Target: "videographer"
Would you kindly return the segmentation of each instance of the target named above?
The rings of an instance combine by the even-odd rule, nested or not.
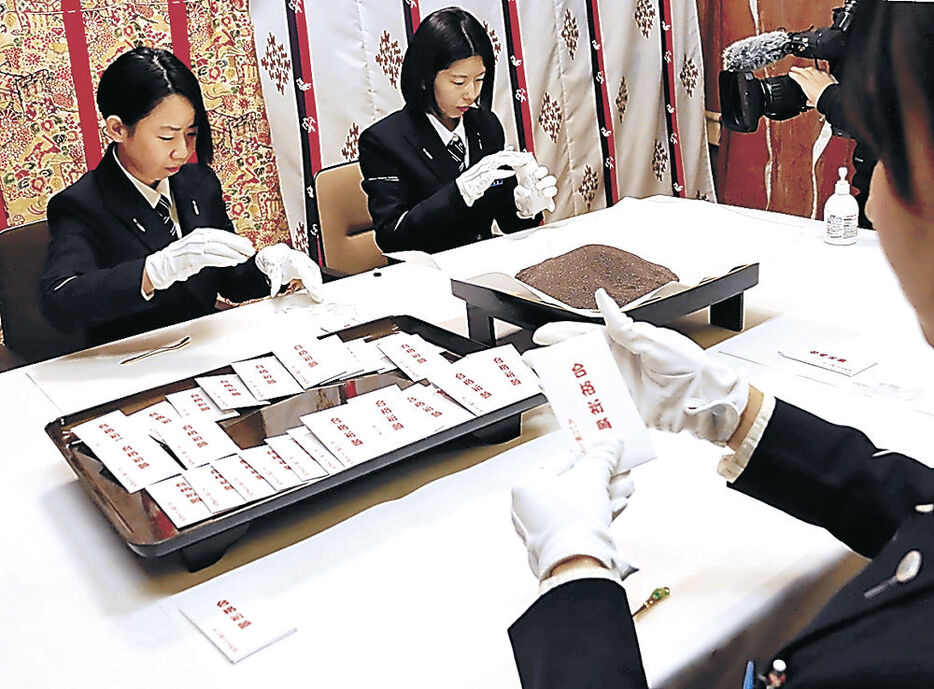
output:
[[[847,47],[849,31],[865,0],[845,0],[842,6],[833,9],[833,23],[829,26],[801,31],[778,30],[751,36],[731,44],[723,52],[723,68],[718,77],[722,122],[727,129],[743,133],[756,132],[761,117],[779,121],[789,119],[815,107],[831,124],[835,136],[853,137],[853,128],[847,123],[847,115],[841,103],[838,80],[846,80],[842,60]],[[875,158],[858,140],[853,156],[854,175],[853,184],[858,191],[859,226],[873,228],[864,211]],[[828,72],[812,67],[792,67],[788,74],[757,79],[753,73],[790,55],[825,62],[828,66]]]
[[[807,105],[817,109],[835,129],[850,132],[850,128],[847,124],[839,83],[830,73],[809,66],[790,68],[788,76],[801,87],[807,99]],[[858,190],[856,197],[859,210],[858,225],[863,228],[872,229],[872,224],[865,214],[865,208],[872,171],[876,161],[869,149],[857,140],[852,159],[855,172],[851,185]]]

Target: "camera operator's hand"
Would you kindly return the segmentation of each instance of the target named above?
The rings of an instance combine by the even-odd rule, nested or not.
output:
[[[810,107],[815,107],[825,89],[829,86],[837,83],[833,76],[827,72],[810,67],[790,67],[788,76],[800,86],[807,98],[807,105]]]

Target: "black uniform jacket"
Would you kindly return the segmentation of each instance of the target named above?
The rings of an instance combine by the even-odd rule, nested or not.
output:
[[[900,454],[879,450],[859,431],[827,422],[778,400],[771,420],[747,467],[732,487],[810,523],[821,525],[850,547],[872,561],[831,600],[803,632],[774,656],[787,663],[787,688],[914,689],[934,687],[934,515],[928,506],[934,501],[934,470]],[[560,586],[537,600],[509,630],[524,688],[563,687],[646,687],[646,683],[624,588],[606,580],[584,579]],[[919,551],[923,563],[917,576],[868,599],[863,593],[893,576],[900,561],[912,549]],[[737,667],[737,689],[742,686],[743,668]]]
[[[141,282],[145,258],[174,241],[157,213],[117,165],[112,145],[98,166],[49,200],[47,212],[51,239],[41,287],[43,313],[57,327],[63,330],[85,330],[89,344],[97,344],[213,313],[218,293],[234,302],[259,297],[268,291],[268,284],[253,259],[233,268],[209,268],[164,290],[158,290],[149,302],[141,296]],[[235,231],[226,211],[219,180],[208,166],[186,164],[169,180],[183,236],[202,226]]]
[[[418,250],[433,253],[491,237],[491,226],[494,218],[503,232],[511,232],[537,225],[542,216],[527,220],[517,218],[513,195],[516,179],[510,178],[490,189],[468,209],[455,183],[458,173],[457,165],[425,114],[407,106],[369,127],[360,135],[359,156],[370,213],[374,221],[377,243],[383,251]],[[478,108],[472,108],[463,115],[471,166],[487,155],[504,149],[503,127],[493,112]]]

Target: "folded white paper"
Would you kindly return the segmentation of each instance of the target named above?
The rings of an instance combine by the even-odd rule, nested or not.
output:
[[[227,410],[264,405],[268,402],[258,400],[253,396],[240,378],[234,374],[214,376],[196,377],[196,381],[205,391],[221,410]]]
[[[431,420],[435,432],[458,425],[473,418],[474,414],[459,405],[446,396],[440,389],[433,385],[427,385],[415,384],[403,391],[407,401]]]
[[[782,356],[838,373],[851,377],[868,369],[877,363],[877,359],[871,352],[867,350],[865,344],[858,341],[851,341],[822,346],[811,343],[784,347],[778,351]]]
[[[246,501],[236,490],[234,486],[221,475],[212,465],[207,465],[188,470],[181,475],[188,482],[211,512],[216,513],[228,510],[243,505]]]
[[[419,336],[400,332],[380,339],[376,341],[381,351],[411,379],[416,382],[430,378],[430,372],[436,368],[447,368],[451,364],[438,353],[438,348],[428,343]]]
[[[335,474],[341,471],[345,468],[339,459],[318,440],[308,427],[303,426],[293,429],[287,429],[287,435],[294,440],[320,465],[331,475]]]
[[[614,359],[603,331],[594,331],[552,346],[536,349],[526,353],[526,359],[534,368],[555,415],[561,424],[568,429],[583,452],[602,432],[613,432],[623,440],[624,448],[619,469],[626,470],[655,457],[648,432],[636,408]]]
[[[255,398],[259,400],[268,400],[298,394],[304,390],[289,373],[280,361],[274,356],[270,356],[231,363],[232,367]]]
[[[237,416],[238,412],[234,409],[224,411],[218,407],[202,388],[196,387],[191,389],[166,395],[166,399],[172,406],[180,417],[192,416],[211,421],[217,421]]]
[[[434,424],[426,417],[418,412],[405,398],[403,391],[397,385],[391,385],[352,399],[348,404],[352,406],[366,408],[372,423],[380,434],[381,454],[412,443],[429,436],[435,431]]]
[[[241,450],[239,454],[278,491],[285,490],[298,485],[303,482],[287,463],[268,445],[264,445],[245,450]]]
[[[273,495],[276,491],[263,476],[244,459],[237,454],[211,463],[213,467],[230,483],[234,486],[238,493],[247,501],[258,500]]]
[[[470,354],[457,364],[459,369],[464,371],[466,366],[472,374],[497,392],[501,406],[505,406],[538,394],[541,390],[537,376],[522,360],[518,352],[513,345],[509,344]]]
[[[197,467],[238,452],[239,448],[227,434],[213,421],[204,420],[197,417],[188,417],[177,422],[162,426],[161,432],[163,441],[187,468]]]
[[[344,465],[349,467],[376,457],[385,452],[386,443],[382,441],[380,434],[373,425],[373,414],[364,406],[353,406],[345,404],[338,407],[324,410],[300,417],[301,422],[309,428],[314,434]]]
[[[145,489],[178,529],[211,517],[211,511],[187,480],[181,476],[177,476],[146,487]]]
[[[459,403],[478,416],[507,405],[509,401],[486,363],[482,361],[474,362],[464,359],[446,367],[434,367],[430,373],[430,381]]]
[[[130,494],[181,472],[181,466],[149,436],[144,426],[127,418],[121,411],[117,410],[74,427],[72,432],[87,445]]]
[[[128,418],[132,420],[142,427],[155,439],[164,442],[162,431],[167,427],[178,423],[181,418],[172,405],[168,401],[163,401],[145,408],[128,416]]]
[[[328,475],[327,471],[311,456],[303,448],[298,442],[288,435],[267,438],[266,442],[273,450],[295,473],[303,482],[322,478]]]
[[[361,338],[354,340],[348,341],[346,345],[350,352],[357,360],[361,368],[361,374],[365,374],[375,372],[379,373],[388,371],[396,368],[395,364],[380,349],[377,340],[368,341]]]
[[[300,384],[306,389],[340,377],[358,366],[357,362],[339,337],[333,336],[322,339],[306,338],[275,346],[273,352],[278,360],[282,363]]]
[[[242,601],[232,596],[224,597],[216,592],[221,590],[221,586],[209,586],[203,595],[186,595],[179,611],[197,627],[233,664],[255,652],[287,636],[297,629],[294,625],[285,621],[260,601]]]

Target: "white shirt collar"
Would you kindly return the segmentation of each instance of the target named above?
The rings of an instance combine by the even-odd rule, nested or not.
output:
[[[152,208],[155,208],[158,204],[160,197],[164,195],[169,200],[170,206],[173,205],[173,201],[168,178],[163,178],[155,188],[150,187],[131,174],[122,164],[117,154],[117,147],[115,146],[112,152],[117,165],[143,196]]]
[[[446,148],[456,134],[463,143],[467,152],[465,158],[465,164],[469,165],[469,149],[463,117],[459,118],[456,128],[452,131],[442,124],[438,118],[432,113],[428,113],[428,119],[431,124],[438,134]]]

